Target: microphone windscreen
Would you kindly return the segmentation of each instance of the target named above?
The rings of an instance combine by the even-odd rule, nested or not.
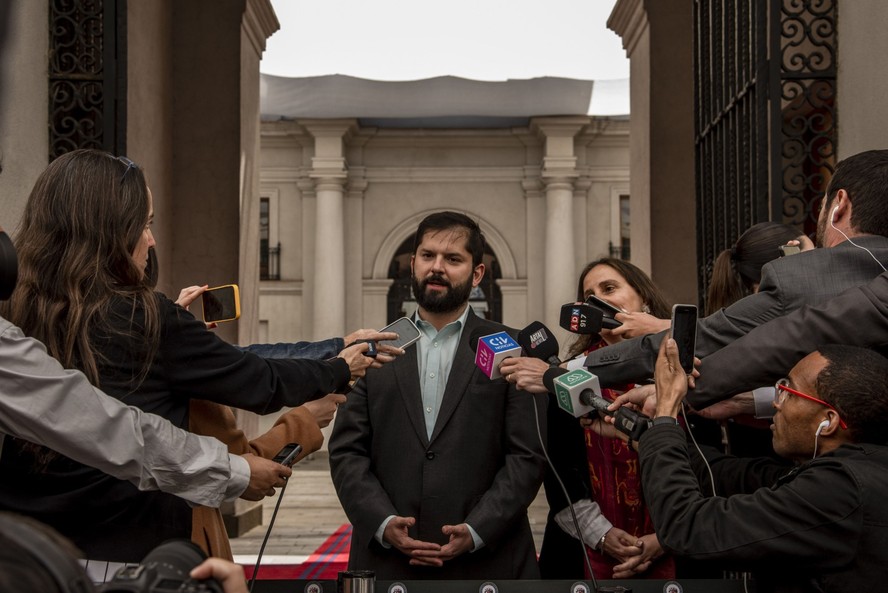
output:
[[[585,303],[581,304],[567,304],[562,306],[559,323],[561,327],[570,332],[575,334],[590,335],[600,333],[602,326],[603,311]]]
[[[550,393],[555,393],[555,379],[560,376],[567,373],[569,370],[558,367],[551,367],[545,371],[543,375],[543,384]]]
[[[546,361],[558,357],[559,347],[557,340],[543,323],[538,321],[534,321],[518,333],[517,340],[525,355],[531,357]]]
[[[473,352],[477,352],[478,343],[481,338],[489,334],[490,328],[476,327],[470,335],[469,339],[469,343],[471,348]]]

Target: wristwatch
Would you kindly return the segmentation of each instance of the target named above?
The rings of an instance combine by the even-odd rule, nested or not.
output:
[[[650,421],[650,425],[653,426],[661,425],[665,425],[680,426],[677,418],[669,416],[659,416]]]

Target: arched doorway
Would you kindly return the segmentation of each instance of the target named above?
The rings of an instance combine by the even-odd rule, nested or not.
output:
[[[416,308],[416,304],[412,294],[410,267],[410,259],[413,253],[414,233],[402,242],[390,261],[388,275],[393,281],[387,296],[387,324],[401,317],[412,315]],[[500,288],[496,281],[503,276],[496,256],[489,245],[485,244],[485,250],[482,260],[485,266],[485,274],[479,286],[474,289],[470,297],[470,304],[477,315],[493,321],[502,323],[502,297]]]

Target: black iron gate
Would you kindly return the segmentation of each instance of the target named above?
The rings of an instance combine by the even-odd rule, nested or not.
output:
[[[49,0],[49,161],[76,148],[100,148],[118,155],[126,152],[126,0]]]
[[[731,246],[744,229],[766,219],[797,225],[809,235],[816,227],[817,208],[835,164],[836,144],[836,110],[835,93],[837,0],[696,0],[694,6],[695,125],[699,302],[703,306],[714,259],[721,250]]]

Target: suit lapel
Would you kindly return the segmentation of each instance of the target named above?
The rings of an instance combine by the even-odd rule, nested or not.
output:
[[[469,312],[462,332],[442,399],[441,405],[430,442],[434,441],[446,425],[465,393],[473,374],[477,370],[474,361],[474,354],[469,343],[469,338],[473,330],[478,324],[478,319],[469,305]]]
[[[404,355],[392,363],[399,393],[415,432],[425,446],[429,443],[422,406],[421,388],[418,373],[417,347],[408,347]]]

